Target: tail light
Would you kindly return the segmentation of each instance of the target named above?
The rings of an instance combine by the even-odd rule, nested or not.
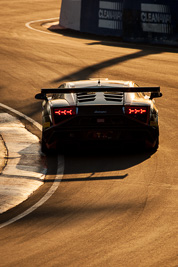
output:
[[[133,118],[143,122],[146,123],[148,123],[149,117],[149,107],[147,106],[143,107],[137,106],[126,106],[125,109],[125,114]]]
[[[65,108],[55,108],[54,111],[54,115],[63,116],[69,116],[77,114],[76,113],[76,108],[74,107],[69,107]]]
[[[65,120],[70,118],[75,115],[76,115],[76,107],[62,107],[60,108],[54,108],[53,111],[53,115],[55,124],[59,123]]]

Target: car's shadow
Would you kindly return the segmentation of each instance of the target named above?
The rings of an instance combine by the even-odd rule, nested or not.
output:
[[[103,180],[121,180],[127,178],[128,174],[128,169],[141,163],[147,160],[152,156],[153,152],[144,151],[142,148],[134,146],[122,146],[118,147],[105,147],[101,148],[93,147],[85,147],[71,148],[67,148],[63,153],[65,161],[64,175],[61,182],[65,183],[70,182],[92,181]],[[54,157],[58,156],[57,152],[47,156],[48,164],[53,161],[54,161]],[[45,182],[51,182],[51,180],[46,179]],[[54,174],[53,171],[48,174]]]
[[[44,181],[44,186],[40,187],[40,189],[33,193],[31,197],[16,207],[0,215],[0,218],[2,223],[21,213],[37,203],[50,189],[52,185],[60,182],[61,184],[66,183],[72,184],[81,182],[86,183],[91,182],[95,187],[95,182],[100,181],[101,183],[105,181],[122,181],[128,177],[130,172],[130,168],[138,165],[147,160],[153,155],[151,152],[147,152],[129,147],[111,148],[104,147],[99,150],[95,147],[91,147],[87,149],[84,147],[76,150],[70,149],[66,150],[63,154],[57,152],[47,156],[41,155],[41,168],[44,164],[44,158],[46,158],[47,165],[48,167],[47,174]],[[44,212],[39,210],[35,213],[33,212],[32,216],[27,216],[23,219],[28,221],[31,218],[44,218],[45,214],[54,218],[54,214],[58,214],[58,218],[62,218],[78,211],[78,207],[74,205],[75,206],[60,206],[58,207],[52,206]],[[27,168],[28,170],[32,155],[27,153],[33,150],[33,144],[28,146],[25,150],[19,152],[20,159],[17,168],[21,170],[23,161],[28,161]],[[95,213],[102,210],[110,210],[113,206],[109,204],[99,207],[88,208],[87,212],[91,215],[91,213]],[[124,212],[132,207],[132,203],[126,203],[119,205],[118,203],[118,208],[120,212]],[[60,177],[56,177],[56,172],[60,164],[64,171]],[[60,194],[62,201],[70,194],[68,188],[68,191]],[[36,180],[34,177],[26,177],[27,179]],[[40,169],[35,169],[39,174],[42,173]],[[26,159],[22,156],[27,152]],[[60,158],[65,160],[60,162]]]

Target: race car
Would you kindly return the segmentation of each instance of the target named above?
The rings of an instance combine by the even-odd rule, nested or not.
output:
[[[46,153],[53,149],[58,149],[63,148],[68,145],[102,145],[117,146],[124,145],[130,145],[135,144],[144,148],[148,148],[156,151],[159,144],[158,110],[155,105],[153,98],[161,97],[160,87],[140,87],[135,83],[131,81],[113,80],[97,78],[93,79],[62,83],[58,88],[45,89],[41,89],[41,93],[37,94],[34,98],[43,100],[42,107],[42,151]]]

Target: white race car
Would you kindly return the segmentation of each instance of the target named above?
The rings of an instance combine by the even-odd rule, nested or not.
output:
[[[45,89],[41,89],[41,93],[37,94],[35,97],[44,101],[42,105],[43,109],[42,114],[42,123],[43,127],[42,136],[42,151],[47,153],[50,149],[63,147],[70,144],[109,145],[119,146],[125,144],[136,144],[154,150],[158,149],[159,139],[158,111],[152,98],[161,97],[160,87],[140,87],[133,82],[129,81],[112,80],[104,79],[91,79],[88,80],[69,82],[62,84],[57,88]]]

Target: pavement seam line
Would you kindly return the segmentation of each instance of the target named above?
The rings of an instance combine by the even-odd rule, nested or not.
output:
[[[0,176],[1,174],[7,165],[8,159],[8,151],[7,147],[5,143],[2,135],[0,135],[0,139],[2,139],[0,141],[3,147],[2,150],[3,148],[4,159],[2,160],[3,162],[3,164],[1,168],[0,169]]]

